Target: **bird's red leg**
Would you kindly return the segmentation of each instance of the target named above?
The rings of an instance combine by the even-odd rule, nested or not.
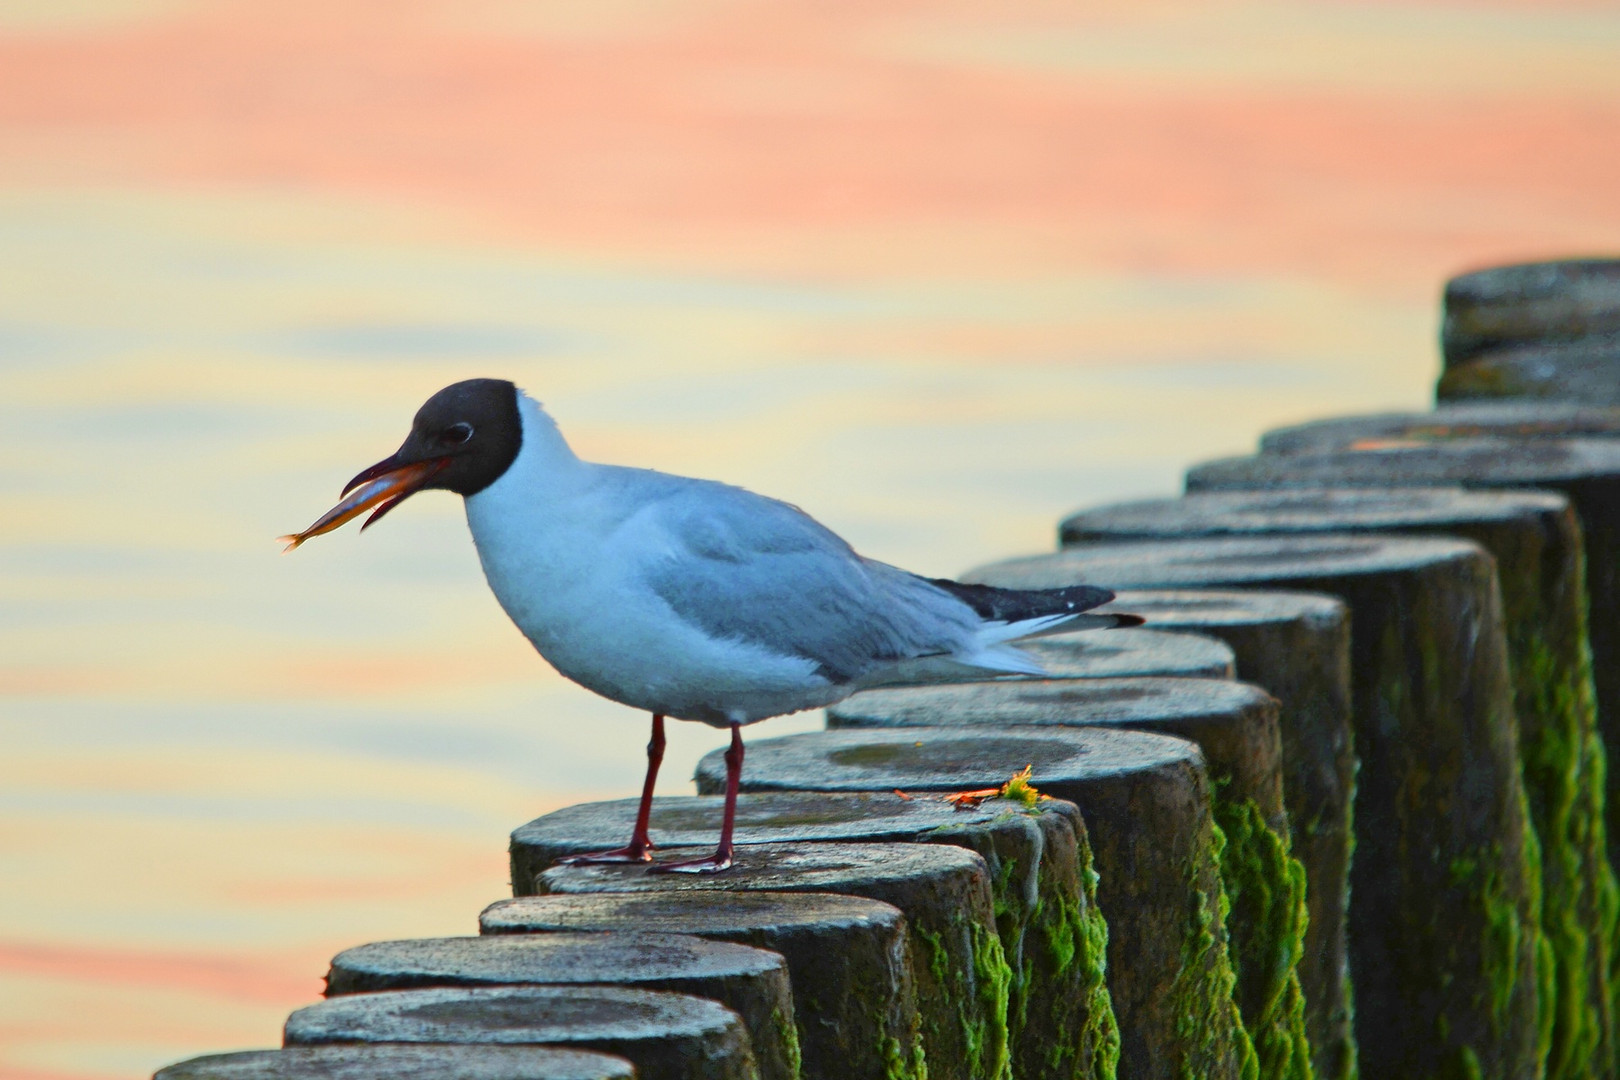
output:
[[[739,724],[731,723],[731,744],[725,756],[727,779],[721,836],[717,849],[713,856],[699,859],[659,864],[649,868],[649,873],[715,873],[728,869],[733,863],[733,834],[737,798],[744,755],[744,749]]]
[[[649,837],[650,816],[656,780],[665,750],[664,716],[655,713],[652,717],[651,737],[647,747],[648,764],[634,830],[629,844],[622,848],[573,856],[559,860],[563,865],[593,863],[646,862],[651,860],[653,845]]]

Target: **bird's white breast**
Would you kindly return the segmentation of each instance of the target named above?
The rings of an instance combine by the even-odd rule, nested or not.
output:
[[[658,561],[683,558],[683,550],[662,526],[653,489],[638,499],[637,472],[582,462],[570,452],[550,421],[531,400],[522,399],[523,443],[517,458],[500,478],[465,501],[468,522],[486,578],[502,607],[543,656],[565,676],[606,697],[637,708],[708,722],[747,721],[829,703],[841,696],[802,658],[776,656],[748,643],[712,639],[678,617],[646,583],[645,569]]]

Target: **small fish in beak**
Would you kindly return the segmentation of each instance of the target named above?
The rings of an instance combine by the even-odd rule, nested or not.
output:
[[[434,459],[401,465],[390,459],[365,470],[345,487],[345,498],[304,531],[277,538],[287,544],[284,553],[292,551],[308,539],[334,530],[356,517],[375,507],[375,512],[362,526],[362,531],[400,502],[421,488],[450,463],[445,458]]]

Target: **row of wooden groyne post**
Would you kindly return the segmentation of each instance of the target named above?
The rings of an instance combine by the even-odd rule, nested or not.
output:
[[[1604,745],[1620,746],[1620,263],[1590,261],[1497,268],[1454,280],[1446,292],[1445,368],[1436,411],[1331,420],[1267,434],[1257,455],[1194,467],[1184,497],[1083,510],[1062,522],[1058,551],[979,567],[967,580],[1021,588],[1106,583],[1146,628],[1046,638],[1034,644],[1052,677],[863,692],[829,711],[827,731],[751,742],[739,806],[739,865],[717,876],[647,875],[640,866],[557,866],[560,856],[617,845],[630,830],[634,801],[575,805],[522,826],[511,837],[513,896],[483,911],[476,936],[359,945],[333,959],[326,998],[290,1016],[283,1049],[195,1059],[160,1071],[159,1080],[576,1080],[636,1076],[649,1080],[1331,1080],[1598,1080],[1620,1076],[1619,766],[1608,768]],[[698,767],[698,796],[657,800],[652,825],[662,858],[713,844],[724,768],[717,752]]]

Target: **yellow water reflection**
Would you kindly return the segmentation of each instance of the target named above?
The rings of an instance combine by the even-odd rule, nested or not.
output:
[[[135,1077],[191,1053],[276,1042],[284,1013],[314,996],[331,952],[368,939],[473,931],[478,908],[506,892],[505,832],[545,809],[636,789],[645,719],[566,684],[532,654],[485,590],[453,496],[425,494],[361,537],[352,526],[283,558],[274,537],[312,521],[352,473],[392,451],[424,396],[469,375],[510,376],[544,400],[583,455],[728,480],[797,502],[870,554],[932,575],[1051,543],[1058,515],[1088,501],[1172,492],[1187,462],[1248,447],[1261,428],[1325,412],[1423,404],[1434,376],[1435,289],[1455,265],[1552,246],[1620,244],[1620,149],[1590,132],[1613,130],[1615,18],[1600,8],[1226,4],[1221,20],[1184,5],[773,5],[709,2],[228,3],[0,0],[0,1075],[12,1080]],[[662,790],[680,793],[713,732],[676,724]],[[793,717],[757,730],[762,737],[815,725]]]

